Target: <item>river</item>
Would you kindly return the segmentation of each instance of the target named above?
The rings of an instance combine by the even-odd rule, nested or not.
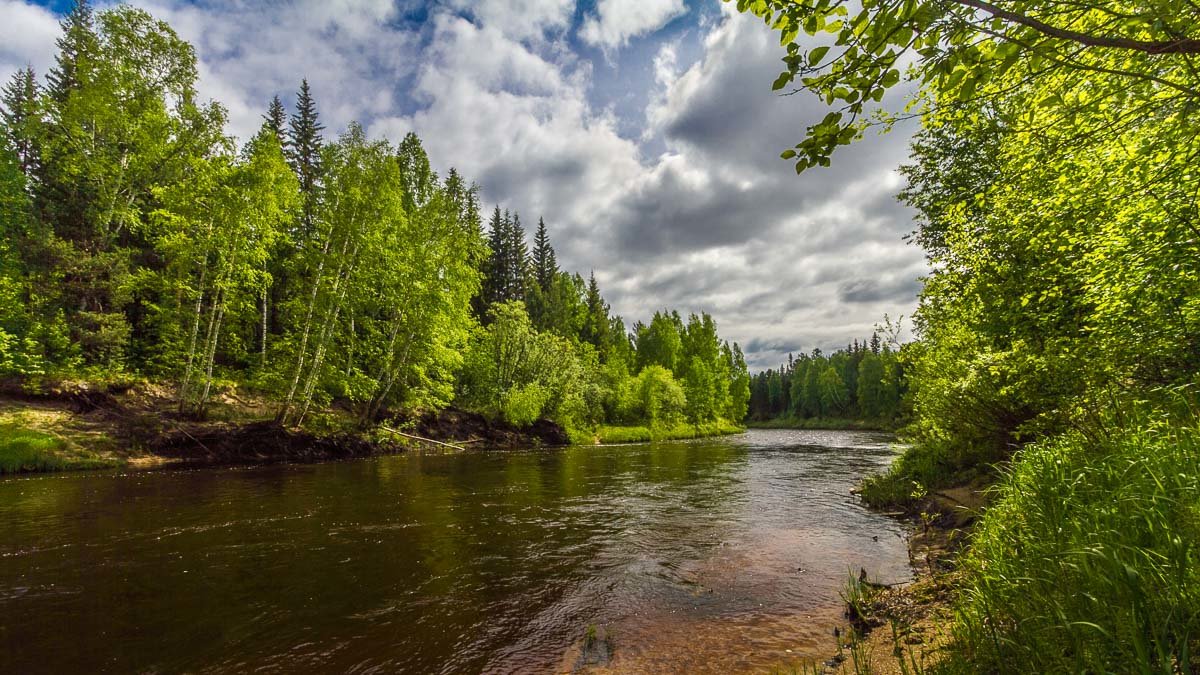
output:
[[[612,648],[605,672],[759,672],[829,655],[847,573],[865,568],[873,579],[897,583],[911,575],[901,527],[863,508],[849,492],[862,476],[886,466],[893,456],[887,436],[861,432],[752,430],[744,435],[715,440],[499,453],[420,454],[314,465],[49,475],[4,479],[0,490],[0,672],[336,672],[487,673],[567,672],[604,650],[581,648],[589,632],[608,637],[600,645]]]

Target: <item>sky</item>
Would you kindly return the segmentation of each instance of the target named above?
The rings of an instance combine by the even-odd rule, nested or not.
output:
[[[722,337],[741,343],[753,371],[778,366],[791,353],[833,349],[869,335],[884,316],[911,315],[926,267],[922,251],[902,239],[914,228],[911,211],[894,198],[903,184],[897,168],[907,160],[912,122],[883,135],[873,133],[834,156],[833,166],[796,175],[791,163],[778,157],[828,110],[807,92],[784,97],[771,91],[784,52],[765,24],[715,0],[132,0],[169,24],[197,48],[201,94],[227,107],[231,133],[245,139],[257,129],[270,98],[277,94],[290,106],[301,78],[308,78],[327,134],[335,135],[351,121],[360,121],[371,135],[396,141],[416,131],[440,173],[453,167],[480,185],[483,203],[517,211],[529,230],[544,217],[562,268],[586,275],[594,271],[606,299],[629,326],[663,308],[714,315]],[[28,63],[43,74],[52,63],[64,0],[0,0],[0,79]],[[902,94],[891,94],[884,104],[903,105]]]

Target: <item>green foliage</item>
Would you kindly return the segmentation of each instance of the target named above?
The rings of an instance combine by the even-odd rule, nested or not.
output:
[[[956,647],[945,670],[965,672],[1109,672],[1115,664],[1131,672],[1181,672],[1200,664],[1200,430],[1193,424],[1176,425],[1163,418],[1151,418],[1099,439],[1075,433],[1029,446],[1017,453],[975,537],[966,564],[967,582],[954,631]]]
[[[521,302],[508,302],[492,305],[489,325],[477,330],[468,348],[460,382],[459,400],[466,405],[504,419],[515,425],[524,426],[544,417],[557,421],[570,430],[587,425],[589,412],[583,402],[583,387],[595,369],[595,354],[554,334],[536,332]]]
[[[798,428],[826,425],[840,426],[842,420],[855,420],[870,428],[896,428],[908,414],[903,400],[908,391],[903,355],[895,349],[899,342],[884,345],[877,330],[868,341],[855,340],[844,349],[827,355],[818,350],[790,360],[778,369],[771,369],[757,374],[750,380],[749,419],[758,422],[780,419],[785,427]],[[826,420],[811,423],[806,420]]]
[[[859,137],[887,91],[904,81],[916,84],[925,93],[936,93],[939,107],[972,111],[987,107],[995,96],[1005,96],[1002,80],[1010,83],[1032,73],[1036,79],[1064,78],[1080,85],[1057,88],[1046,103],[1053,107],[1070,98],[1067,108],[1080,113],[1104,113],[1106,105],[1089,79],[1101,73],[1121,88],[1150,87],[1159,90],[1163,114],[1170,115],[1193,105],[1200,95],[1191,58],[1200,53],[1200,39],[1194,29],[1200,22],[1200,9],[1190,3],[1141,1],[1114,8],[1102,3],[1065,4],[1046,0],[992,3],[979,1],[942,3],[884,0],[853,7],[837,0],[798,3],[790,0],[736,0],[739,11],[754,13],[779,33],[786,49],[785,70],[773,84],[776,91],[796,85],[812,92],[833,109],[819,122],[807,128],[806,138],[781,156],[795,160],[798,172],[814,166],[828,166],[833,151]],[[1085,134],[1104,127],[1074,123],[1071,131]],[[802,29],[807,36],[823,35],[822,40],[800,38]],[[1083,92],[1062,97],[1057,92]]]
[[[637,418],[645,421],[650,427],[661,426],[669,427],[678,424],[682,419],[687,403],[685,392],[668,370],[659,365],[652,365],[645,368],[639,373],[634,386],[637,393]]]
[[[71,469],[94,469],[110,467],[113,463],[91,455],[68,454],[66,443],[61,439],[46,433],[25,428],[16,423],[0,424],[0,474],[31,472],[57,471]]]

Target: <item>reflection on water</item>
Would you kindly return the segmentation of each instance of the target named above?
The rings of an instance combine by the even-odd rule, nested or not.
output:
[[[897,582],[910,574],[901,531],[893,522],[864,510],[848,493],[859,478],[891,461],[886,437],[858,432],[755,431],[722,440],[533,452],[415,455],[333,464],[121,474],[51,476],[0,480],[0,672],[332,670],[359,672],[552,672],[570,667],[589,625],[607,628],[615,651],[607,669],[618,672],[752,672],[828,653],[834,645],[828,631],[840,610],[838,593],[850,569],[866,568],[873,577]]]

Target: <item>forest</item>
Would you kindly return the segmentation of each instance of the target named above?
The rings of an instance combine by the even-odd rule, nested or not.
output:
[[[949,641],[936,672],[1196,672],[1200,665],[1200,431],[1196,388],[1200,374],[1200,66],[1200,10],[1194,2],[965,1],[945,3],[737,0],[738,9],[757,15],[778,33],[787,53],[775,90],[815,93],[831,110],[781,155],[801,173],[837,162],[840,148],[905,119],[919,118],[901,197],[917,214],[912,241],[924,249],[929,265],[915,319],[918,340],[904,350],[914,416],[905,433],[911,445],[886,474],[865,483],[863,498],[884,508],[911,505],[946,487],[990,485],[989,501],[957,572]],[[911,93],[905,105],[889,95]]]
[[[908,388],[902,355],[903,347],[893,334],[886,342],[876,330],[868,341],[855,340],[844,348],[827,355],[817,348],[808,354],[788,355],[788,362],[777,368],[757,373],[751,377],[749,420],[756,423],[767,422],[769,426],[810,426],[829,428],[849,422],[862,422],[890,430],[905,417],[905,398]]]
[[[295,427],[337,403],[365,426],[399,410],[434,410],[454,404],[521,427],[541,418],[554,421],[580,440],[590,440],[601,425],[636,427],[649,436],[732,427],[746,416],[750,377],[740,348],[721,340],[711,317],[665,311],[630,327],[611,312],[595,280],[559,269],[546,224],[539,219],[531,251],[520,215],[496,208],[486,217],[475,186],[453,169],[439,176],[415,134],[397,144],[370,138],[357,123],[327,142],[314,94],[303,80],[290,114],[278,96],[265,107],[261,129],[242,144],[227,134],[223,106],[198,99],[196,52],[168,25],[126,4],[96,11],[80,0],[63,20],[55,66],[42,78],[30,68],[17,73],[3,89],[0,164],[0,373],[34,389],[49,379],[141,378],[173,386],[179,415],[203,420],[218,392],[249,392],[273,402],[277,422]]]

